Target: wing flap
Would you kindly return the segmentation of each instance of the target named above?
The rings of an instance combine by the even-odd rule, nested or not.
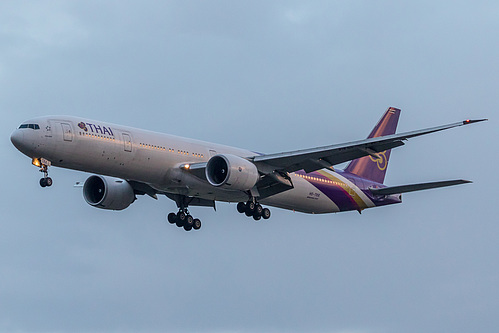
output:
[[[444,187],[458,185],[462,184],[471,183],[471,181],[465,180],[448,180],[450,181],[445,181],[431,182],[415,184],[396,186],[381,188],[369,188],[370,192],[374,195],[388,195],[405,193],[424,190]]]

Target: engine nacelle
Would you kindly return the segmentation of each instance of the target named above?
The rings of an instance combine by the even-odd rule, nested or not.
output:
[[[90,205],[98,208],[112,210],[122,210],[128,207],[132,203],[134,202],[135,198],[134,190],[128,182],[122,179],[105,176],[93,175],[86,180],[83,187],[83,195],[86,202]]]
[[[259,174],[256,166],[246,159],[230,154],[223,155],[214,155],[208,162],[206,168],[206,178],[210,184],[217,187],[222,186],[236,190],[249,190],[256,184],[259,178]]]

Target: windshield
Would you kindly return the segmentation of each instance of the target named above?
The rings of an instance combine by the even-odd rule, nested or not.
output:
[[[38,124],[23,124],[19,126],[19,129],[24,129],[28,128],[30,129],[39,130],[40,128]]]

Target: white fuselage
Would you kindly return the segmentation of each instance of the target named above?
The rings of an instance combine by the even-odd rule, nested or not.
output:
[[[157,191],[183,195],[218,201],[235,202],[248,200],[248,196],[245,192],[216,187],[180,168],[182,164],[206,162],[213,156],[219,154],[231,154],[243,157],[251,157],[257,154],[248,150],[129,127],[69,116],[48,116],[30,120],[29,122],[38,124],[41,129],[18,129],[11,137],[23,142],[22,146],[16,145],[18,149],[31,158],[43,158],[50,161],[55,166],[146,183]],[[339,211],[338,206],[308,181],[296,174],[290,174],[294,188],[261,200],[265,204],[277,207],[309,213],[326,213]],[[358,187],[340,175],[329,170],[345,182],[366,201],[367,207],[374,206]]]

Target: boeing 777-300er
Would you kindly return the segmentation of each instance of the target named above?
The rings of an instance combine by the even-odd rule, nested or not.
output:
[[[404,144],[407,139],[486,120],[467,120],[441,126],[403,133],[395,134],[400,113],[399,109],[390,107],[383,115],[366,140],[272,154],[262,154],[247,150],[160,133],[71,116],[48,116],[32,119],[23,123],[11,134],[11,141],[17,149],[32,159],[32,163],[45,175],[40,180],[41,187],[50,187],[53,181],[48,175],[48,167],[54,166],[94,173],[83,184],[83,197],[88,204],[98,208],[112,210],[123,210],[135,201],[137,195],[148,195],[157,199],[157,194],[164,195],[176,202],[179,211],[168,215],[168,221],[188,231],[201,228],[201,221],[191,216],[188,210],[189,206],[207,206],[215,208],[215,201],[238,202],[236,210],[256,220],[270,218],[270,210],[260,204],[306,213],[318,214],[345,211],[361,211],[368,208],[400,203],[402,193],[461,184],[470,182],[465,180],[451,180],[389,187],[383,184],[391,150]],[[336,170],[332,166],[351,161],[344,170]]]

